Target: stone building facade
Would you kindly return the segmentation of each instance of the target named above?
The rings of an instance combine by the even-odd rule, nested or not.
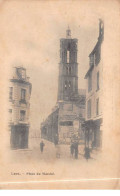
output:
[[[86,74],[85,77],[85,78],[87,81],[86,100],[86,119],[85,123],[86,131],[86,142],[88,143],[89,147],[98,148],[100,148],[102,145],[102,126],[103,122],[102,115],[103,117],[102,104],[102,77],[103,63],[102,48],[104,37],[104,24],[102,20],[100,20],[99,23],[99,33],[98,40],[94,48],[90,54],[89,57],[89,69]]]
[[[57,144],[58,142],[58,114],[59,110],[57,106],[54,110],[47,118],[43,123],[42,121],[41,128],[41,138],[43,138],[49,141]]]
[[[60,58],[59,69],[58,90],[58,94],[57,103],[55,108],[57,108],[56,111],[57,119],[56,123],[58,124],[57,127],[57,134],[55,130],[54,135],[57,135],[57,136],[59,143],[66,143],[64,144],[70,143],[71,140],[76,137],[77,138],[81,136],[82,131],[82,127],[81,125],[84,120],[85,116],[85,90],[82,90],[78,92],[78,73],[77,52],[77,46],[78,40],[76,39],[72,39],[71,36],[71,30],[68,28],[66,32],[66,38],[64,38],[60,39]],[[43,133],[43,125],[41,128],[41,132]],[[46,122],[45,120],[45,124],[47,124],[50,119]],[[51,127],[53,127],[52,124],[53,123],[51,120]],[[50,132],[50,129],[47,131]],[[43,137],[45,138],[46,137],[47,139],[47,136]],[[48,133],[48,137],[50,137]],[[56,138],[56,136],[52,137]]]
[[[12,149],[19,149],[28,148],[28,144],[29,128],[29,120],[30,104],[31,88],[32,86],[30,82],[29,81],[29,77],[27,77],[26,73],[26,69],[22,67],[14,67],[13,70],[13,74],[11,80],[10,78],[9,95],[9,119],[10,137],[10,145]]]

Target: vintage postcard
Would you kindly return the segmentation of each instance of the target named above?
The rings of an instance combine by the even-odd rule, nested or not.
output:
[[[120,189],[120,79],[120,0],[47,0],[2,0],[0,3],[0,71],[1,75],[0,80],[0,183],[0,189]]]

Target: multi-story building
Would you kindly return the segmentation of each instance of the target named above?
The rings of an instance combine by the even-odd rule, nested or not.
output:
[[[10,119],[9,119],[10,137],[10,145],[12,149],[19,149],[28,148],[28,144],[29,128],[29,115],[30,105],[31,87],[32,87],[30,82],[29,81],[29,77],[27,77],[26,73],[26,69],[22,67],[14,67],[13,70],[13,74],[11,80],[10,78],[9,97],[9,115]]]
[[[72,39],[71,36],[71,32],[69,28],[68,28],[66,32],[66,38],[64,38],[60,39],[60,55],[59,72],[58,89],[57,110],[56,115],[57,113],[57,119],[56,123],[58,123],[57,128],[58,139],[60,143],[69,143],[72,137],[76,135],[77,138],[80,134],[81,130],[81,124],[84,120],[85,116],[85,91],[80,91],[79,95],[78,88],[78,73],[77,52],[77,44],[78,40],[76,39]],[[47,124],[49,120],[49,126],[53,127],[52,123],[54,122],[49,118],[45,123],[44,126],[49,127],[45,124]],[[49,133],[51,129],[48,129],[46,133],[47,133],[48,137],[50,136]],[[41,128],[43,134],[43,127]],[[47,136],[43,137],[47,139]]]
[[[102,78],[103,62],[102,51],[102,47],[104,36],[104,24],[102,20],[100,20],[99,23],[99,33],[98,40],[93,50],[92,51],[89,56],[89,69],[86,74],[85,77],[85,79],[87,79],[86,101],[86,119],[85,123],[86,131],[86,141],[91,147],[100,148],[102,144],[102,121],[103,123],[102,116]]]

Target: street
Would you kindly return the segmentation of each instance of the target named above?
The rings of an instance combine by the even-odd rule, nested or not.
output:
[[[46,140],[43,140],[45,145],[43,152],[44,153],[41,153],[40,148],[40,143],[41,139],[39,138],[30,138],[29,141],[29,148],[27,149],[14,150],[12,151],[13,156],[17,156],[17,160],[22,159],[24,161],[25,158],[26,160],[26,156],[30,158],[31,159],[36,160],[53,161],[51,160],[57,159],[56,156],[56,148],[54,144],[53,143]],[[60,147],[60,159],[67,160],[74,160],[74,157],[71,157],[70,150],[70,145],[61,144]],[[83,153],[84,155],[84,145],[79,145],[79,150],[78,159],[82,160],[83,159],[84,159]]]
[[[46,140],[43,140],[45,145],[43,153],[40,152],[40,138],[33,138],[31,139],[29,144],[31,150],[32,148],[34,156],[35,159],[38,155],[40,159],[49,160],[56,159],[56,148],[54,144],[53,143]],[[71,157],[70,150],[70,145],[61,144],[60,147],[60,158],[62,159],[66,159],[68,160],[75,159]],[[79,152],[78,159],[83,159],[84,157],[83,158],[84,151],[84,147],[83,145],[79,145]]]
[[[27,149],[10,150],[10,158],[9,160],[11,164],[11,168],[8,168],[9,172],[18,172],[27,179],[29,180],[32,173],[36,173],[32,177],[33,180],[37,178],[38,179],[46,180],[46,176],[45,175],[37,175],[37,173],[46,173],[48,172],[56,174],[47,176],[50,179],[52,179],[56,176],[60,179],[67,179],[69,175],[69,179],[73,179],[74,178],[78,179],[79,177],[84,178],[88,178],[88,175],[92,177],[96,177],[95,176],[99,170],[96,171],[96,166],[98,166],[99,161],[95,161],[100,159],[100,154],[98,153],[99,155],[92,153],[91,156],[92,158],[88,160],[87,161],[83,155],[84,153],[84,145],[79,145],[79,150],[78,159],[72,158],[70,154],[70,145],[60,145],[60,158],[56,158],[56,148],[54,144],[48,141],[44,140],[45,145],[43,153],[40,152],[40,145],[41,139],[39,138],[30,138],[29,141],[29,148]],[[93,172],[92,176],[91,175],[91,165],[93,165]],[[84,173],[84,171],[85,170],[88,172]]]

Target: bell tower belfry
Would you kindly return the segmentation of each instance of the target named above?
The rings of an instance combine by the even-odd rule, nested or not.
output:
[[[68,28],[66,32],[66,38],[64,38],[60,39],[60,55],[59,72],[58,90],[58,101],[62,100],[63,101],[69,101],[73,100],[76,95],[78,95],[78,71],[77,54],[77,44],[78,40],[76,39],[72,39],[71,36],[71,31],[69,27]]]
[[[46,139],[49,141],[54,142],[54,144],[67,144],[71,142],[71,140],[74,142],[78,141],[79,136],[83,134],[81,123],[84,122],[85,100],[85,90],[83,94],[83,88],[82,90],[82,94],[81,92],[78,88],[78,73],[77,52],[77,46],[78,40],[73,38],[71,38],[71,31],[69,27],[68,28],[66,32],[66,37],[60,39],[60,58],[59,67],[58,88],[58,93],[57,102],[51,113],[46,120],[42,123],[41,128],[42,138]]]

